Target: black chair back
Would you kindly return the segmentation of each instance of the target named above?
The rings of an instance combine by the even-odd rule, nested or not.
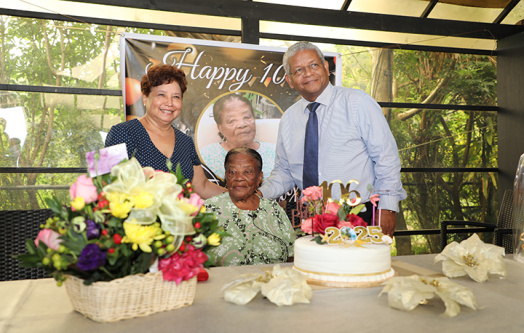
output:
[[[514,253],[514,243],[513,230],[514,228],[513,211],[514,204],[513,199],[513,189],[507,189],[504,193],[503,198],[499,210],[497,225],[497,229],[495,231],[495,238],[494,242],[496,245],[504,247],[507,254]]]
[[[513,253],[514,249],[513,228],[513,209],[514,205],[513,200],[513,190],[507,189],[504,193],[497,218],[497,223],[496,225],[480,222],[456,220],[452,221],[441,221],[441,249],[442,251],[449,242],[448,237],[449,234],[468,234],[468,238],[473,233],[494,233],[493,240],[493,244],[500,246],[505,248],[505,253],[508,254]]]
[[[0,281],[31,279],[35,279],[48,277],[45,271],[39,268],[30,268],[20,267],[19,261],[13,258],[13,255],[26,253],[25,242],[27,238],[34,240],[39,232],[41,224],[45,224],[46,220],[53,215],[52,211],[48,209],[40,209],[38,210],[6,210],[0,211]]]

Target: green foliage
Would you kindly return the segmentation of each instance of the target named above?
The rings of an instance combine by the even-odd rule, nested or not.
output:
[[[0,83],[42,86],[62,86],[84,88],[107,88],[118,89],[109,82],[119,82],[110,79],[118,73],[119,67],[118,59],[110,61],[98,79],[84,79],[78,72],[84,72],[83,76],[89,76],[93,66],[106,51],[106,32],[109,31],[110,41],[118,42],[118,36],[112,32],[112,27],[5,16],[0,16],[0,37],[1,62]],[[25,138],[17,147],[8,139],[23,139],[23,137],[17,138],[0,137],[0,150],[7,154],[0,154],[0,167],[55,167],[72,168],[85,167],[85,153],[105,146],[99,132],[107,132],[112,124],[123,119],[123,108],[107,107],[115,104],[116,97],[102,96],[84,96],[14,92],[0,93],[0,104],[2,108],[22,107],[26,130],[19,129]],[[76,178],[76,174],[0,174],[0,209],[36,209],[45,207],[46,198],[56,195],[62,201],[68,198],[67,187]],[[29,189],[23,191],[18,189],[22,186]]]
[[[496,112],[429,109],[383,109],[399,148],[402,166],[406,168],[441,168],[496,167],[498,150]],[[393,90],[392,102],[467,105],[485,105],[492,106],[497,104],[496,87],[496,61],[494,57],[486,56],[416,51],[394,50],[393,68],[388,69],[393,75],[391,83]],[[409,197],[402,202],[402,212],[407,229],[430,229],[439,228],[439,221],[446,219],[462,219],[495,223],[498,204],[496,200],[497,179],[494,173],[432,173],[414,172],[402,174],[402,180]],[[343,85],[352,88],[359,88],[370,93],[375,80],[388,78],[373,75],[374,57],[381,51],[356,47],[336,46],[343,59]],[[410,240],[412,251],[422,253],[439,251],[438,240],[428,236]]]
[[[323,242],[322,243],[322,238],[321,236],[317,234],[317,235],[312,238],[311,241],[313,241],[320,245],[324,245],[327,243]]]
[[[361,210],[365,207],[365,204],[361,204],[354,206],[349,205],[347,202],[343,202],[340,208],[342,208],[337,211],[337,215],[340,220],[345,220],[347,215],[349,214],[353,214],[355,215],[359,214]]]
[[[349,46],[343,46],[337,45],[335,50],[342,55],[343,62],[342,67],[342,84],[344,87],[360,89],[370,93],[372,70],[372,60],[369,48]]]
[[[50,197],[52,198],[46,198],[45,201],[47,205],[48,208],[52,210],[54,214],[59,215],[60,215],[62,206],[60,201],[55,197]]]
[[[44,266],[42,262],[43,259],[46,255],[47,251],[47,247],[44,243],[43,245],[37,248],[35,245],[33,240],[26,239],[25,245],[28,252],[25,254],[21,254],[15,257],[20,261],[21,261],[20,266],[23,267],[38,267],[42,268]]]
[[[459,168],[476,167],[497,167],[496,113],[490,112],[431,110],[419,110],[410,118],[403,117],[414,110],[396,112],[390,125],[400,147],[403,167],[455,167]],[[461,105],[496,105],[496,66],[491,57],[486,56],[446,54],[406,51],[395,51],[395,77],[399,91],[395,101],[437,104],[443,103]],[[430,229],[439,227],[438,222],[445,219],[462,219],[476,221],[494,222],[496,207],[495,197],[496,179],[492,174],[468,173],[407,173],[402,176],[409,195],[403,206],[405,210],[406,224],[414,228]],[[426,237],[431,252],[438,252],[438,242]]]

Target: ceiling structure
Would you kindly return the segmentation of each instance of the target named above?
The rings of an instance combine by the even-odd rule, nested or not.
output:
[[[52,0],[13,0],[0,4],[0,14],[86,22],[97,24],[111,24],[119,26],[131,26],[167,30],[189,31],[242,36],[242,42],[262,44],[264,39],[298,40],[309,40],[322,43],[435,50],[485,54],[495,53],[497,40],[523,32],[524,0],[316,0],[193,0],[189,1],[169,0],[72,0],[68,1]]]
[[[499,168],[467,168],[473,172],[499,172],[498,180],[499,188],[511,188],[514,173],[515,157],[521,154],[514,151],[523,122],[522,115],[521,70],[524,66],[522,59],[524,0],[85,0],[0,0],[0,15],[25,17],[123,27],[132,27],[170,31],[242,37],[242,42],[263,45],[268,41],[288,41],[307,40],[317,43],[350,45],[493,55],[497,55],[497,42],[504,39],[499,45],[505,48],[498,60],[500,93],[498,99],[502,109],[512,112],[499,112]],[[69,87],[28,86],[0,84],[0,90],[87,95],[121,96],[121,90],[96,89]],[[82,173],[86,169],[78,168],[28,168],[22,172]],[[477,106],[451,106],[442,104],[447,109],[473,109],[477,111],[497,111],[499,107]],[[402,108],[421,107],[406,103],[391,103],[382,106]],[[425,168],[420,170],[412,169],[408,172],[454,171],[449,169],[437,168],[433,170]],[[0,172],[21,172],[18,168],[0,168]],[[440,108],[434,105],[425,105],[432,108]]]

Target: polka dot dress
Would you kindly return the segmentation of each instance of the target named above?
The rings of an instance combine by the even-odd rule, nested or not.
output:
[[[150,166],[156,170],[169,171],[166,165],[167,157],[158,150],[151,140],[146,130],[137,118],[116,125],[111,128],[106,138],[105,145],[106,147],[122,143],[126,143],[128,156],[130,158],[134,156],[143,167]],[[193,166],[202,164],[199,159],[192,139],[177,129],[173,127],[176,139],[173,153],[170,159],[173,164],[173,170],[176,170],[176,165],[180,164],[182,172],[185,178],[192,180],[193,176]]]

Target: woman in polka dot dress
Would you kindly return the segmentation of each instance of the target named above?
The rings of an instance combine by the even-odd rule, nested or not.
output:
[[[149,166],[157,170],[168,171],[166,163],[169,158],[175,167],[179,163],[184,177],[190,180],[196,193],[205,199],[221,193],[226,189],[208,181],[203,170],[192,139],[177,129],[173,127],[172,122],[181,114],[183,93],[187,90],[187,82],[183,71],[169,65],[160,65],[151,67],[141,81],[141,89],[146,112],[143,117],[130,120],[113,126],[107,136],[105,146],[110,146],[126,142],[128,157],[134,156],[143,167]]]

